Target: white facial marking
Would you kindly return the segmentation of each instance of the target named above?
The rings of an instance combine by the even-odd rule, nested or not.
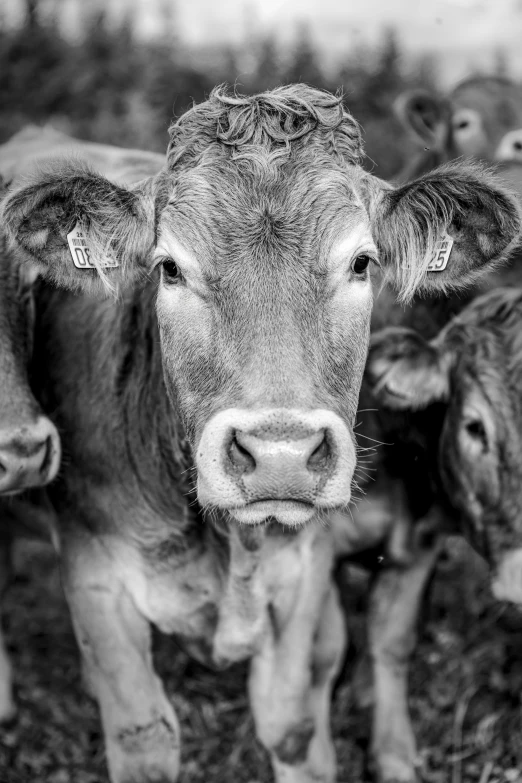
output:
[[[522,129],[518,129],[509,132],[503,137],[495,153],[495,160],[500,161],[513,161],[522,162]]]
[[[479,113],[472,109],[463,108],[456,111],[452,118],[452,127],[455,144],[461,153],[467,155],[479,154],[486,142],[482,119]]]
[[[522,606],[522,549],[515,549],[505,555],[499,567],[495,578],[492,585],[492,590],[493,594],[497,600],[508,601]]]

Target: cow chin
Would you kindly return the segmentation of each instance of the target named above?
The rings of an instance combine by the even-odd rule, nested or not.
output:
[[[201,505],[228,511],[239,523],[258,524],[272,518],[285,525],[297,526],[309,521],[318,511],[346,506],[350,499],[351,482],[356,460],[353,439],[343,420],[332,412],[320,409],[305,411],[290,409],[275,409],[259,410],[229,409],[215,415],[204,428],[195,454],[198,473],[198,498]]]
[[[316,509],[313,505],[296,501],[278,501],[271,500],[252,503],[244,507],[229,510],[230,515],[239,523],[253,525],[263,523],[270,519],[274,519],[282,525],[293,527],[301,526],[310,521],[316,513]]]
[[[522,607],[522,549],[516,549],[504,556],[496,572],[492,585],[492,591],[494,596],[497,600],[506,601],[516,604]]]

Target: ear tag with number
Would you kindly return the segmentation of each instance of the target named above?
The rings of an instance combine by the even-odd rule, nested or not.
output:
[[[90,249],[88,243],[87,232],[85,231],[78,222],[70,233],[67,234],[67,239],[72,258],[75,266],[80,269],[96,269],[96,265],[92,262]],[[118,261],[110,257],[106,257],[101,261],[100,266],[104,268],[112,268],[120,266]]]
[[[444,234],[439,239],[436,245],[432,256],[427,267],[427,271],[432,272],[442,272],[446,268],[454,242],[451,236]]]

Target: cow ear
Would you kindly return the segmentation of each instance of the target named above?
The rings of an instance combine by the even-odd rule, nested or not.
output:
[[[411,90],[399,95],[394,104],[394,110],[397,117],[405,129],[411,134],[418,144],[433,150],[443,150],[446,145],[450,131],[451,108],[449,101],[425,90]]]
[[[423,408],[432,403],[447,399],[449,392],[449,372],[450,366],[449,355],[440,350],[435,343],[428,343],[416,332],[410,329],[398,327],[390,327],[375,333],[372,337],[365,373],[365,379],[377,403],[385,408],[397,410],[413,410]]]
[[[403,301],[409,301],[415,293],[445,292],[464,288],[476,282],[481,276],[506,259],[519,242],[522,223],[520,203],[492,173],[477,164],[465,163],[446,164],[414,181],[395,189],[381,186],[380,196],[370,203],[370,212],[376,242],[379,248],[385,277],[396,286]]]
[[[115,293],[145,270],[154,242],[153,201],[145,182],[133,190],[118,186],[80,164],[55,163],[48,171],[42,171],[8,194],[3,204],[0,221],[22,262],[36,268],[41,276],[59,287],[75,290],[84,290],[92,293],[109,292]]]

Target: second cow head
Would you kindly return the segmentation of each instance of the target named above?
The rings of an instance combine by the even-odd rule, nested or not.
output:
[[[499,288],[475,300],[448,324],[435,339],[428,342],[411,329],[390,328],[374,334],[366,372],[377,404],[389,409],[415,411],[439,402],[445,405],[443,424],[438,439],[438,471],[449,501],[458,511],[464,532],[476,549],[488,560],[494,571],[493,589],[497,597],[522,604],[522,410],[520,398],[522,379],[522,293],[519,289]]]
[[[446,97],[424,90],[412,90],[400,96],[396,103],[396,111],[401,122],[421,147],[431,153],[425,160],[431,165],[460,157],[479,159],[490,162],[513,161],[522,162],[522,87],[506,79],[494,77],[475,77],[462,82]]]

